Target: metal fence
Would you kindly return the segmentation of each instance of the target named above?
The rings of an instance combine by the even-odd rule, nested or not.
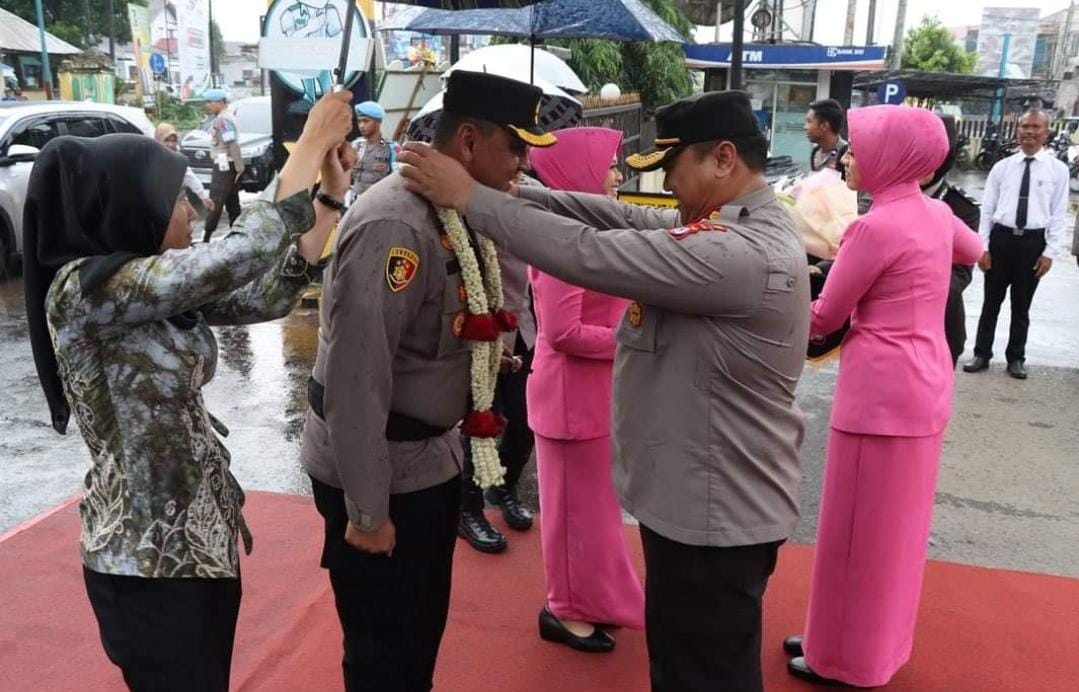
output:
[[[642,107],[640,101],[616,105],[585,109],[581,122],[582,126],[604,127],[621,131],[624,135],[619,160],[622,173],[625,179],[622,190],[637,190],[639,183],[639,174],[627,167],[624,162],[626,157],[632,154],[641,153],[643,149],[654,137],[654,121],[644,121]]]

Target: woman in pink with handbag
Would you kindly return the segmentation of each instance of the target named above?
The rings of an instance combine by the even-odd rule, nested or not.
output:
[[[573,286],[531,268],[530,275],[538,326],[534,361],[527,387],[528,422],[535,434],[540,501],[540,521],[548,602],[539,615],[540,637],[586,652],[611,652],[615,641],[602,626],[644,627],[644,599],[642,587],[626,549],[621,510],[613,488],[610,432],[612,372],[616,344],[615,329],[630,302]],[[558,145],[531,151],[531,161],[539,180],[552,189],[615,195],[622,179],[617,167],[622,133],[604,128],[576,128],[557,131]]]
[[[789,673],[812,682],[836,681],[864,688],[885,685],[910,657],[924,571],[943,437],[952,406],[953,365],[943,327],[952,263],[975,263],[982,251],[981,241],[944,203],[922,195],[918,181],[935,171],[948,153],[949,143],[942,120],[926,109],[878,105],[848,112],[851,147],[846,156],[848,186],[872,194],[871,211],[848,226],[821,294],[811,307],[811,340],[832,333],[850,317],[851,325],[841,345],[839,372],[830,425],[824,484],[805,635],[785,640]]]

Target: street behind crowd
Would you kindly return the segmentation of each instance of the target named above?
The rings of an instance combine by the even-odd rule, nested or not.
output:
[[[1074,257],[1059,258],[1035,295],[1027,355],[1030,379],[1022,382],[1007,377],[1001,357],[990,371],[974,375],[957,372],[954,411],[946,439],[937,497],[930,556],[937,559],[1079,577],[1079,473],[1075,461],[1079,437],[1079,313],[1075,310],[1079,276]],[[297,458],[306,406],[306,380],[315,356],[317,316],[313,309],[299,309],[287,318],[269,324],[217,329],[221,355],[216,378],[205,391],[208,408],[230,428],[228,443],[235,475],[246,489],[310,494],[310,486]],[[59,437],[48,424],[48,411],[35,374],[28,340],[22,284],[20,279],[0,280],[0,366],[8,384],[0,392],[0,454],[5,472],[0,476],[0,534],[79,492],[89,455],[74,426],[66,437]],[[802,517],[794,541],[811,544],[815,537],[826,435],[838,363],[834,361],[819,367],[808,366],[797,391],[808,432],[801,452],[805,477],[802,495]],[[982,298],[982,276],[978,271],[965,294],[969,357]],[[961,173],[955,180],[980,199],[984,175]],[[521,490],[524,501],[536,506],[535,470],[530,463]],[[1001,351],[1007,336],[1006,306],[996,332]]]

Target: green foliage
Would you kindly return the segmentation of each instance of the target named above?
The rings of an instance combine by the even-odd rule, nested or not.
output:
[[[690,94],[692,90],[692,80],[685,66],[685,56],[680,43],[622,42],[589,39],[551,40],[544,39],[542,43],[569,48],[573,53],[569,64],[592,93],[597,93],[602,86],[609,82],[617,84],[623,92],[639,91],[645,109],[649,111]],[[656,13],[691,41],[694,27],[672,0],[644,0]],[[517,40],[496,37],[492,43],[511,43]]]
[[[81,48],[89,48],[94,46],[99,39],[108,39],[109,31],[108,10],[109,0],[42,0],[46,30],[60,38]],[[128,2],[121,0],[113,0],[114,22],[117,43],[131,42],[127,8]],[[3,8],[36,25],[37,20],[34,0],[3,0]],[[87,18],[87,7],[89,7],[89,18]]]
[[[225,42],[218,23],[215,18],[211,23],[211,28],[214,51],[214,66],[219,74],[223,72],[226,53]]]
[[[965,51],[956,44],[951,34],[942,24],[938,17],[924,17],[919,26],[910,30],[905,38],[901,60],[901,68],[937,72],[970,73],[974,70],[977,59],[975,54]]]
[[[159,110],[155,119],[155,123],[168,122],[175,126],[180,131],[195,129],[207,118],[202,102],[184,102],[177,98],[166,95],[162,93],[159,97]]]

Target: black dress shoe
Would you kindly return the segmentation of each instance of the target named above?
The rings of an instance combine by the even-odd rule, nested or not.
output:
[[[783,639],[783,649],[786,655],[791,658],[804,656],[803,643],[803,635],[793,635]]]
[[[1027,373],[1023,361],[1014,361],[1007,364],[1007,373],[1013,378],[1023,380],[1027,379]]]
[[[989,366],[989,360],[978,356],[975,356],[963,366],[963,372],[974,373],[986,370]]]
[[[594,632],[587,637],[579,637],[568,630],[557,617],[545,607],[539,613],[539,633],[541,638],[546,641],[564,644],[576,650],[588,653],[606,653],[612,651],[615,645],[615,640],[607,633],[597,627]]]
[[[515,491],[502,486],[497,486],[488,489],[485,493],[485,498],[499,508],[506,523],[514,530],[523,531],[530,529],[533,524],[533,518],[531,512],[521,504],[516,495]]]
[[[507,546],[507,542],[504,536],[488,522],[485,516],[480,512],[462,512],[460,516],[458,531],[459,536],[463,538],[476,550],[486,553],[499,553],[505,550]]]
[[[787,665],[788,673],[795,677],[814,684],[831,686],[832,685],[845,685],[840,681],[834,680],[822,677],[812,670],[806,662],[804,657],[799,656],[789,660]]]

